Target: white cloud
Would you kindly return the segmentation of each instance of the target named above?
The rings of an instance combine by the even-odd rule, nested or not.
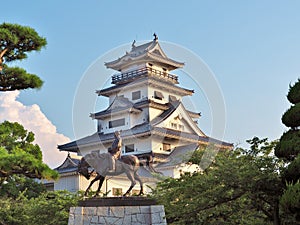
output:
[[[27,106],[17,100],[20,93],[19,91],[15,91],[11,92],[4,92],[0,93],[0,122],[7,120],[11,122],[17,122],[23,125],[26,130],[32,131],[35,135],[35,143],[40,146],[43,154],[43,161],[53,168],[61,164],[65,158],[67,153],[58,151],[57,146],[58,144],[62,144],[70,141],[70,139],[62,134],[57,133],[56,127],[50,121],[41,110],[39,106],[35,104]]]

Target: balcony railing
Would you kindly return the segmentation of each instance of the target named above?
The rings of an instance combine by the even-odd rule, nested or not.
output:
[[[140,69],[127,72],[126,73],[116,74],[112,76],[112,84],[120,84],[127,83],[135,79],[140,77],[153,76],[164,79],[166,81],[176,84],[178,84],[178,76],[162,71],[157,70],[149,67],[145,67]]]

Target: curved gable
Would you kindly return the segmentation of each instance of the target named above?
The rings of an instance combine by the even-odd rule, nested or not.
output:
[[[190,115],[181,102],[176,103],[178,104],[173,105],[173,108],[171,107],[156,118],[152,121],[152,125],[157,127],[168,128],[176,130],[183,131],[188,133],[197,134],[198,136],[207,137],[204,133],[197,125],[193,120]]]

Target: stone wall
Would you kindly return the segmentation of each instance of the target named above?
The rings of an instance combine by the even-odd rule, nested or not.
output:
[[[70,209],[69,220],[68,225],[123,225],[166,225],[165,213],[163,205],[150,205],[148,206],[111,206],[89,207],[71,207]]]

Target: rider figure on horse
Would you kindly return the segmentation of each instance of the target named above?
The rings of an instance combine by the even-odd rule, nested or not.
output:
[[[108,151],[111,155],[111,164],[110,162],[111,167],[110,168],[109,167],[110,171],[114,172],[116,168],[115,169],[116,161],[117,160],[120,158],[121,154],[122,140],[120,136],[120,132],[119,131],[115,131],[114,136],[115,136],[115,140],[113,142],[111,147]]]

